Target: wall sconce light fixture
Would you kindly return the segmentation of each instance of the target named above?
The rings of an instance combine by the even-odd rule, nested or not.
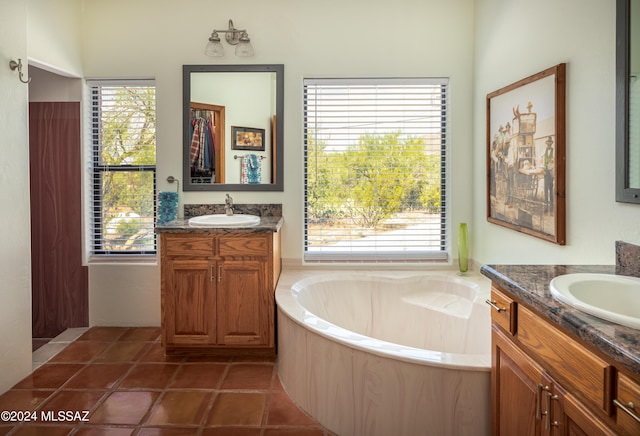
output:
[[[235,29],[231,19],[229,19],[229,26],[227,30],[213,30],[213,31],[205,48],[205,55],[213,57],[219,57],[224,56],[224,48],[221,43],[218,33],[224,33],[226,41],[231,45],[236,45],[235,51],[235,55],[241,57],[250,57],[254,55],[254,51],[247,33],[246,30]]]

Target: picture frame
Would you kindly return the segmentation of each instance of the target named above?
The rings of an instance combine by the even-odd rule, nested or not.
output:
[[[520,232],[561,245],[566,245],[566,203],[565,180],[566,152],[565,146],[566,64],[561,63],[488,94],[486,98],[486,129],[487,221]]]
[[[238,150],[265,151],[265,129],[232,126],[232,150]]]

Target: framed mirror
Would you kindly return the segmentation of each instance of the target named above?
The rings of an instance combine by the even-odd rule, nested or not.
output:
[[[640,204],[640,57],[640,0],[617,0],[616,71],[616,201],[621,202]]]
[[[280,64],[265,64],[261,65],[183,65],[183,191],[283,191],[283,129],[284,107],[284,66]]]

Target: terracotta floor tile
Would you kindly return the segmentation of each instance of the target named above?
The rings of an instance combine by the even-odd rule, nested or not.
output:
[[[122,335],[118,339],[118,341],[136,341],[153,342],[159,340],[161,333],[161,329],[158,327],[137,327],[135,328],[130,328]]]
[[[21,436],[59,436],[68,435],[73,429],[73,427],[69,425],[63,426],[37,425],[29,425],[18,428],[12,435]]]
[[[232,425],[259,426],[261,425],[268,397],[266,393],[248,393],[222,392],[217,395],[207,421],[207,425]]]
[[[167,363],[140,363],[135,365],[118,387],[118,389],[130,389],[134,388],[143,389],[164,389],[178,369],[179,364]]]
[[[86,389],[110,389],[124,376],[127,371],[131,368],[132,364],[118,363],[116,364],[89,364],[75,375],[65,386],[65,388]]]
[[[89,427],[85,427],[80,429],[72,435],[77,436],[128,436],[132,434],[135,429],[134,427],[129,428],[125,427],[93,426]]]
[[[141,427],[136,436],[185,436],[194,434],[197,430],[196,427]]]
[[[107,391],[101,390],[93,390],[75,391],[59,390],[42,406],[42,410],[47,411],[63,411],[65,410],[82,412],[85,411],[91,411]]]
[[[253,427],[214,427],[212,428],[205,428],[202,433],[202,436],[261,436],[261,429]]]
[[[39,368],[16,385],[14,388],[21,389],[51,389],[58,388],[62,385],[82,368],[85,364],[45,364]]]
[[[187,388],[208,389],[215,389],[219,386],[221,378],[225,371],[227,366],[226,364],[208,363],[188,363],[182,365],[178,370],[173,381],[168,386],[169,389],[183,389]]]
[[[332,435],[294,405],[285,392],[275,370],[276,362],[273,357],[236,357],[166,356],[160,342],[160,329],[156,327],[96,327],[90,329],[9,391],[0,396],[0,410],[32,410],[48,412],[64,411],[89,412],[89,422],[71,422],[19,424],[15,426],[0,422],[0,436],[31,435],[55,436],[59,435],[152,436],[202,435],[207,436],[308,436]]]
[[[274,429],[266,429],[263,436],[324,436],[324,431],[320,428],[315,429],[295,428],[278,428]]]
[[[144,342],[114,342],[94,359],[94,362],[123,362],[134,361],[138,359],[142,353],[142,351],[149,345]]]
[[[159,395],[157,392],[141,391],[132,391],[122,392],[118,391],[111,394],[106,399],[90,416],[90,422],[93,424],[133,424],[131,425],[139,424],[145,416]]]
[[[256,363],[275,363],[275,357],[269,356],[236,356],[232,358],[232,363],[247,363],[251,362]]]
[[[51,396],[54,391],[52,390],[9,390],[0,396],[0,411],[30,411],[34,410],[44,402],[47,398]]]
[[[278,375],[276,373],[272,387],[273,392],[274,391],[278,391],[283,392],[284,390]]]
[[[197,427],[141,427],[136,436],[181,436],[192,435],[197,432]]]
[[[78,341],[114,341],[124,334],[128,329],[127,327],[92,327],[86,332],[78,338]]]
[[[154,343],[143,355],[140,360],[142,362],[183,362],[186,358],[183,356],[166,356],[164,349],[160,343]]]
[[[190,363],[231,363],[232,358],[227,356],[186,356],[185,362]]]
[[[110,344],[109,342],[72,342],[59,353],[51,358],[49,362],[53,363],[56,362],[89,362],[96,356],[105,350]]]
[[[201,391],[169,391],[165,395],[154,408],[147,422],[148,425],[196,425],[200,423],[208,406],[213,394],[209,392]]]
[[[314,421],[296,406],[286,393],[273,391],[269,407],[267,425],[317,425]]]
[[[272,381],[274,369],[274,365],[270,364],[231,364],[229,370],[222,383],[221,389],[242,389],[265,390],[270,388]]]

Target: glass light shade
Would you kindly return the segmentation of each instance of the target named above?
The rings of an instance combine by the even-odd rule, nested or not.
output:
[[[214,31],[211,35],[207,44],[205,48],[205,55],[213,57],[219,57],[224,56],[224,49],[220,41],[218,34]]]
[[[458,253],[459,269],[460,273],[466,273],[468,270],[468,229],[466,223],[460,223],[459,227],[458,242]]]
[[[235,50],[235,55],[239,57],[250,57],[254,55],[254,50],[251,44],[246,31],[241,36],[238,44]]]
[[[205,48],[205,53],[207,56],[214,57],[219,57],[224,56],[224,49],[221,43],[219,41],[217,42],[209,42]]]

